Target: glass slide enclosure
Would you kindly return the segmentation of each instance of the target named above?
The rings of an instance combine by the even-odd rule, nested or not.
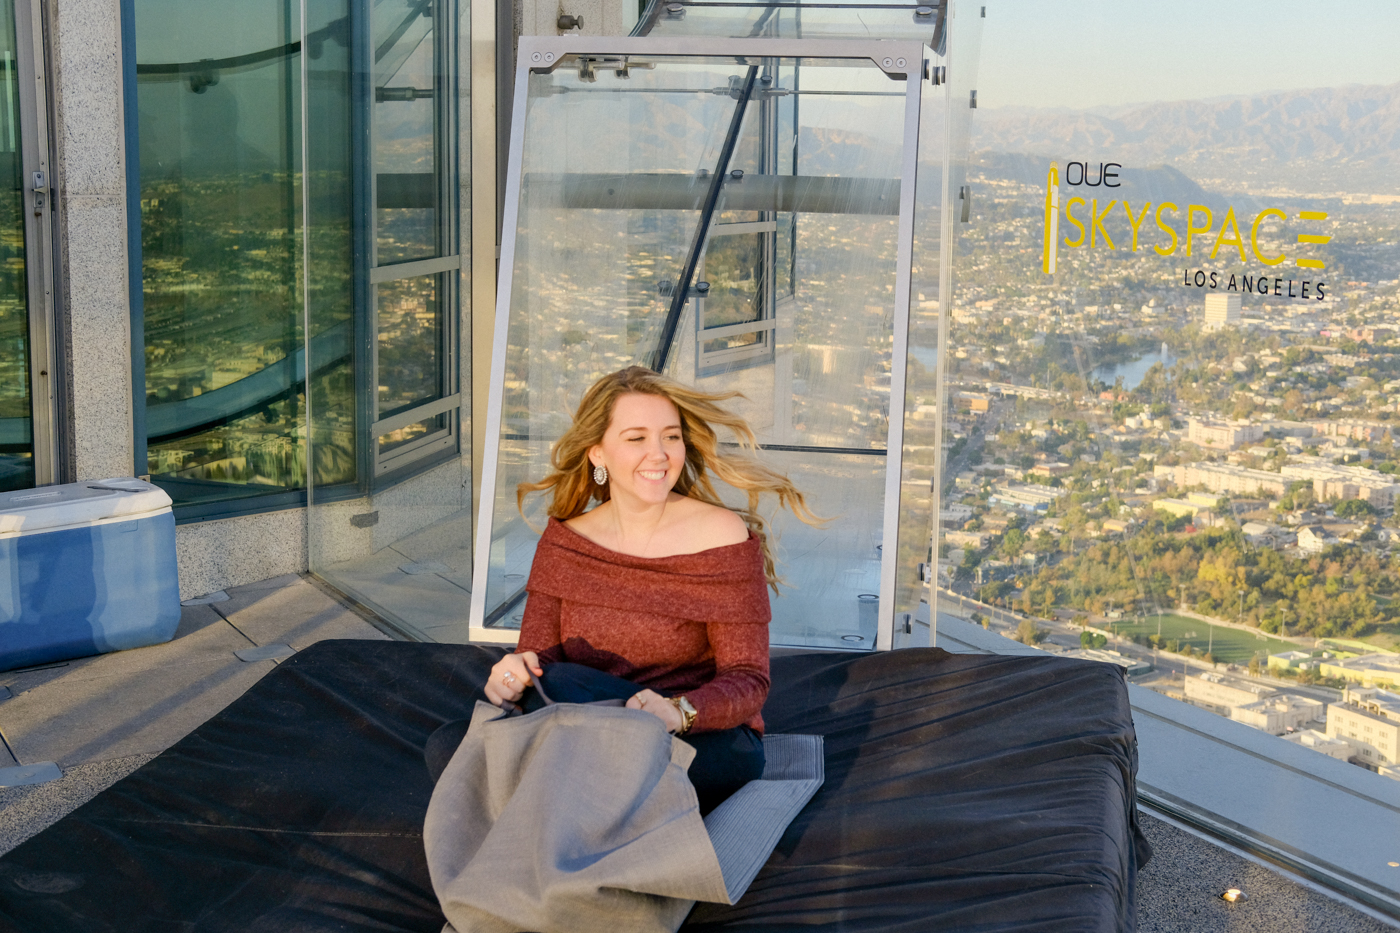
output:
[[[566,428],[581,396],[599,376],[639,363],[701,388],[743,392],[732,404],[755,428],[765,461],[789,474],[828,523],[813,529],[779,512],[773,524],[784,588],[774,602],[773,643],[781,645],[881,649],[908,642],[926,585],[937,458],[937,371],[947,270],[941,250],[952,224],[951,164],[962,146],[949,119],[945,56],[931,47],[941,17],[904,6],[896,12],[920,38],[874,40],[830,37],[858,32],[855,8],[815,9],[813,15],[846,18],[807,39],[792,6],[727,6],[729,19],[710,24],[705,8],[671,3],[668,13],[650,9],[633,38],[521,38],[509,167],[503,248],[472,602],[473,640],[513,641],[521,619],[533,549],[547,518],[538,495],[517,510],[516,485],[546,475],[551,446]],[[686,23],[705,26],[685,36]]]

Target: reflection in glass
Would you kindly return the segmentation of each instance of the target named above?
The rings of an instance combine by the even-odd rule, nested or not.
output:
[[[148,470],[180,506],[302,487],[305,476],[302,418],[300,118],[300,24],[295,7],[273,0],[227,6],[135,0],[136,18],[146,375]]]
[[[369,368],[355,353],[355,308],[365,287],[355,274],[356,231],[355,210],[355,119],[352,109],[350,4],[345,0],[306,0],[307,33],[306,184],[307,297],[309,412],[309,443],[312,459],[310,485],[314,488],[337,488],[355,482],[366,444],[356,438],[367,430],[357,423],[357,382]]]
[[[27,272],[25,245],[25,204],[16,53],[16,30],[12,3],[0,4],[0,90],[4,93],[0,101],[0,492],[29,487],[35,484],[34,470]]]
[[[448,426],[447,415],[439,415],[387,433],[379,438],[378,447],[380,455],[399,449],[427,436],[446,430]]]
[[[760,320],[764,315],[763,260],[768,239],[762,234],[724,236],[723,225],[712,230],[710,245],[706,252],[702,273],[702,279],[710,285],[705,299],[704,328]]]
[[[439,297],[440,276],[422,276],[380,284],[377,289],[378,414],[381,419],[440,397],[443,393],[442,348],[444,322]]]
[[[428,0],[383,0],[374,5],[372,16],[374,53],[373,168],[376,190],[376,263],[380,265],[439,255],[437,157],[440,107],[437,100],[441,71],[432,6]]]

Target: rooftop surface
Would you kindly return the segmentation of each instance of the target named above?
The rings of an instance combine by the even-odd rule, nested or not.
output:
[[[0,674],[0,686],[13,694],[0,702],[0,768],[55,761],[63,776],[47,783],[0,789],[0,854],[9,851],[148,761],[233,701],[284,657],[324,638],[387,639],[386,635],[335,596],[303,577],[290,575],[228,590],[227,601],[185,607],[176,637],[168,644]],[[1314,930],[1353,933],[1392,930],[1394,926],[1163,819],[1144,814],[1144,829],[1156,853],[1138,878],[1139,928],[1144,933],[1179,931],[1194,933],[1309,933]],[[1229,887],[1244,890],[1250,899],[1232,904],[1219,897]],[[275,657],[245,661],[234,653],[256,648]]]

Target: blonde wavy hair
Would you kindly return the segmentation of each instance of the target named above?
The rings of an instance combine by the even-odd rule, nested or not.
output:
[[[756,437],[745,419],[716,404],[742,395],[737,392],[708,393],[682,384],[641,366],[633,366],[600,378],[583,396],[571,425],[551,450],[552,472],[538,482],[517,485],[517,504],[523,515],[524,497],[533,492],[550,492],[547,514],[563,522],[585,512],[592,501],[605,502],[610,498],[609,487],[593,482],[588,450],[602,442],[618,398],[633,393],[664,397],[673,403],[679,412],[687,458],[673,491],[727,509],[713,487],[710,474],[747,495],[747,508],[735,510],[760,541],[766,578],[776,594],[780,582],[768,540],[767,524],[757,510],[762,494],[771,493],[802,522],[815,526],[825,523],[808,508],[803,493],[785,476],[755,460]],[[736,438],[740,454],[721,453],[715,426],[727,428]]]

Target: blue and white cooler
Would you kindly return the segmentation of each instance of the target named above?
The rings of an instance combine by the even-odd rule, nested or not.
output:
[[[180,618],[174,520],[169,496],[155,485],[132,478],[118,478],[0,493],[0,671],[166,642],[173,637]]]

